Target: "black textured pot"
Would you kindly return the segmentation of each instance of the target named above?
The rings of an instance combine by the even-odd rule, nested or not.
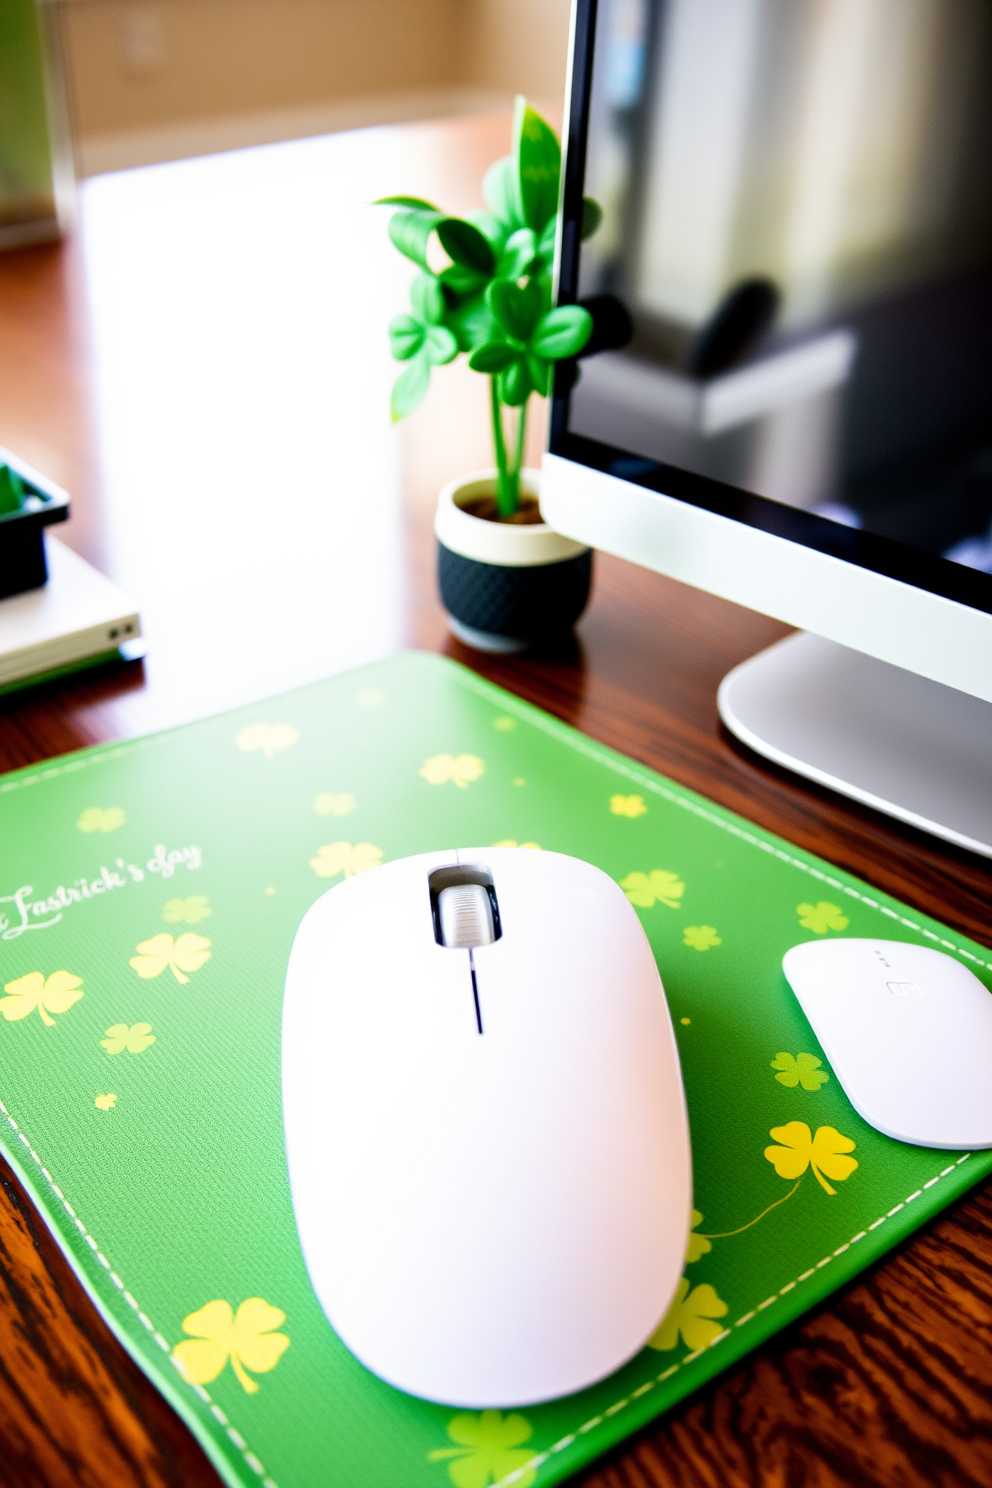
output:
[[[469,475],[447,485],[440,495],[435,527],[438,545],[438,584],[451,631],[464,643],[487,652],[516,652],[570,630],[587,604],[591,581],[592,551],[541,524],[527,526],[486,521],[463,510],[463,504],[479,496],[494,494],[496,473],[490,470]],[[537,471],[523,471],[521,485],[525,494],[537,496],[539,476]]]

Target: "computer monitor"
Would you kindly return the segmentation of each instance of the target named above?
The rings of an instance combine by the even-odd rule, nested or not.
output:
[[[966,847],[992,856],[992,306],[992,148],[986,122],[992,72],[992,6],[973,0],[574,0],[558,268],[559,302],[584,301],[594,312],[593,353],[557,377],[540,501],[547,521],[562,533],[800,627],[802,632],[730,673],[718,698],[724,722],[752,747],[783,764]]]

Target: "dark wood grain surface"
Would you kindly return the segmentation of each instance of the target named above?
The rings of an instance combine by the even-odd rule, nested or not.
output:
[[[721,730],[715,706],[716,685],[728,668],[786,632],[773,621],[600,556],[592,603],[571,645],[561,653],[492,661],[447,638],[433,583],[432,506],[442,480],[486,461],[484,408],[472,378],[452,368],[368,479],[394,482],[396,500],[355,528],[354,505],[363,470],[294,495],[294,540],[262,528],[244,488],[216,490],[230,519],[215,523],[205,495],[178,542],[174,497],[150,480],[165,446],[152,439],[122,491],[104,317],[113,315],[114,295],[175,294],[179,315],[197,287],[164,280],[98,289],[108,230],[132,232],[134,198],[98,186],[84,207],[85,232],[68,244],[0,256],[0,440],[70,489],[75,505],[65,539],[137,593],[149,630],[149,657],[0,699],[0,770],[26,765],[91,743],[173,723],[292,685],[408,644],[442,651],[596,737],[988,944],[992,881],[986,864],[796,780],[752,757]],[[918,1488],[987,1488],[992,1481],[992,1193],[978,1192],[861,1280],[583,1476],[586,1488]],[[0,1484],[36,1488],[218,1488],[218,1479],[189,1433],[105,1328],[11,1173],[3,1167],[0,1197]],[[343,180],[356,203],[392,189],[443,199],[455,211],[475,205],[482,168],[507,147],[508,121],[495,118],[393,128],[338,139],[318,160],[326,187]],[[160,417],[162,441],[192,439],[174,416],[161,362],[172,353],[163,332],[130,352],[129,374],[148,390],[150,429]],[[337,597],[309,593],[293,545],[331,522],[358,576],[337,571]],[[370,404],[359,365],[353,405],[343,391],[328,412],[327,441],[338,450],[393,439]],[[338,292],[380,294],[382,325],[397,306],[394,288],[380,289],[371,260]],[[374,556],[391,523],[394,603],[383,621],[383,572]],[[267,334],[257,298],[279,301],[285,288],[262,281],[244,303]],[[182,565],[183,544],[196,544],[200,572],[217,575],[205,591]],[[261,606],[278,644],[260,649],[254,617]],[[295,147],[281,147],[289,173],[317,160]],[[140,188],[173,190],[182,166]],[[300,356],[315,345],[306,317],[300,319]],[[198,258],[193,250],[173,271],[190,274]],[[215,437],[227,438],[221,409]]]

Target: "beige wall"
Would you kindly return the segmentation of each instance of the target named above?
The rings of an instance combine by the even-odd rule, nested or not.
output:
[[[551,105],[563,95],[570,0],[51,0],[59,6],[70,96],[76,131],[84,140],[173,127],[208,121],[403,95],[442,103],[448,94],[454,108],[475,92],[481,98],[520,92]]]
[[[79,128],[84,133],[352,97],[365,93],[437,87],[449,81],[453,66],[453,31],[459,0],[151,0],[74,0],[63,7],[63,32]]]
[[[462,5],[464,28],[459,65],[463,81],[484,88],[523,94],[548,105],[563,99],[569,35],[570,0],[471,0]]]

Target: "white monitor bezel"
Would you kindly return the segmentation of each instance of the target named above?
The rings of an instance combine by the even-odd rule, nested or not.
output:
[[[541,490],[541,512],[552,527],[564,535],[900,667],[992,702],[992,615],[889,576],[603,472],[551,451],[544,456]]]

